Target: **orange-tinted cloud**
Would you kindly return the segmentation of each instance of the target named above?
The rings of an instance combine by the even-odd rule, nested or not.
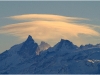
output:
[[[64,17],[66,16],[53,15],[47,14],[49,15],[45,14],[28,14],[24,15],[21,15],[8,17],[10,18],[18,20],[31,20],[28,22],[19,23],[7,25],[0,28],[0,33],[4,33],[2,34],[6,33],[11,34],[15,36],[18,36],[22,38],[26,38],[28,35],[32,35],[34,39],[38,40],[39,41],[44,40],[42,41],[50,42],[51,39],[53,41],[56,42],[62,38],[66,39],[75,38],[73,37],[78,38],[79,38],[78,35],[81,34],[85,34],[91,36],[99,36],[100,34],[97,32],[92,28],[83,24],[74,23],[74,21],[81,20],[87,20],[83,18],[82,18]]]
[[[56,21],[63,21],[70,22],[80,20],[88,20],[90,19],[83,18],[71,17],[67,17],[58,15],[46,14],[23,14],[25,15],[21,15],[6,17],[9,18],[17,20],[43,20]]]

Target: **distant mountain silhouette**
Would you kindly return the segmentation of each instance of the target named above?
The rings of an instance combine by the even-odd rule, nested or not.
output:
[[[31,35],[29,35],[25,42],[13,46],[8,50],[0,54],[0,74],[100,74],[100,44],[92,45],[93,44],[82,45],[79,47],[73,44],[71,41],[62,39],[55,45],[52,47],[47,43],[42,41],[39,46],[36,42],[35,42]]]

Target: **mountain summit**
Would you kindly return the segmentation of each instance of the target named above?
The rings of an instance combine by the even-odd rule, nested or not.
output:
[[[59,43],[57,45],[57,50],[61,50],[59,49],[64,50],[70,50],[74,49],[74,50],[78,47],[71,42],[72,41],[61,39]]]
[[[41,52],[42,51],[46,50],[50,47],[51,47],[49,44],[43,41],[42,40],[39,46]]]
[[[36,43],[35,42],[32,37],[32,36],[29,35],[26,41],[22,43],[24,44],[22,46],[18,52],[18,54],[24,57],[29,57],[36,54],[36,50],[38,49],[38,44]]]
[[[74,44],[68,40],[60,39],[62,40],[58,43],[61,45],[72,46]]]
[[[50,46],[49,44],[42,41],[39,46],[38,44],[37,44],[32,37],[32,36],[29,35],[25,42],[21,43],[22,44],[15,45],[8,50],[0,54],[0,74],[100,74],[100,56],[99,58],[100,52],[100,44],[94,45],[90,44],[83,46],[78,47],[71,42],[72,41],[61,39],[55,46],[51,47]]]
[[[31,35],[30,34],[25,42],[29,42],[30,41],[34,42],[34,41]]]

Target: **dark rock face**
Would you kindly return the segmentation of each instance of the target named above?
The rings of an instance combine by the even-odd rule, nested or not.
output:
[[[18,50],[18,54],[24,57],[28,57],[32,55],[36,54],[36,50],[38,49],[38,44],[36,43],[35,42],[30,35],[29,35],[27,39],[23,44],[19,51]]]
[[[43,42],[39,45],[34,41],[30,35],[29,35],[26,41],[20,44],[16,45],[15,45],[8,50],[0,54],[0,74],[100,74],[100,56],[99,58],[100,52],[100,44],[94,45],[90,44],[83,46],[78,47],[71,42],[72,41],[61,39],[60,43],[59,41],[54,47],[47,48],[51,45],[46,44],[48,43]],[[45,50],[46,49],[48,50]]]

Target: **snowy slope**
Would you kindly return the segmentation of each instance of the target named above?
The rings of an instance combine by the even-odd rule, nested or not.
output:
[[[44,46],[43,44],[43,48],[41,44],[42,49],[40,49],[39,45],[34,41],[30,35],[29,35],[26,41],[20,44],[14,46],[9,49],[11,50],[6,50],[6,51],[0,54],[0,73],[11,74],[100,74],[100,46],[99,44],[95,45],[90,44],[83,46],[78,47],[68,40],[61,39],[54,47],[51,47],[46,50],[41,50],[46,48]],[[42,51],[40,52],[38,54],[38,51]]]
[[[10,48],[11,49],[4,52],[1,54],[0,55],[0,60],[1,58],[0,65],[0,73],[7,73],[7,71],[11,70],[12,74],[13,73],[12,69],[13,71],[15,67],[19,64],[26,61],[26,60],[30,59],[35,56],[36,56],[36,51],[38,48],[37,42],[36,44],[30,35],[29,35],[26,41],[21,44],[17,45],[14,46]],[[24,68],[23,66],[22,69]]]

